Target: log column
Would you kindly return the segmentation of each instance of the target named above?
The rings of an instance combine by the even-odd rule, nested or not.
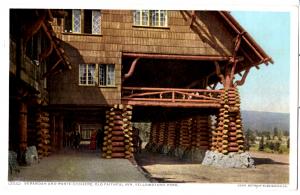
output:
[[[176,129],[176,123],[175,121],[171,121],[168,123],[167,138],[167,144],[169,148],[169,153],[173,153],[173,149],[174,151],[176,144],[175,146],[176,142],[175,144],[176,131],[175,133]]]
[[[158,143],[157,152],[159,153],[163,153],[164,143],[165,145],[165,140],[166,136],[165,138],[166,126],[166,122],[159,122],[159,126],[158,130],[159,128],[158,135],[158,141],[157,145]]]
[[[37,116],[36,124],[37,128],[38,146],[38,150],[39,158],[46,157],[44,156],[49,156],[51,151],[50,138],[51,137],[49,133],[50,124],[49,123],[50,119],[49,118],[49,113],[47,112],[42,111],[38,111]]]
[[[102,157],[107,158],[129,158],[133,157],[133,137],[132,139],[133,134],[132,130],[133,130],[131,121],[132,117],[132,106],[128,105],[116,104],[110,110],[106,112],[106,124],[104,128],[104,132],[105,136],[104,139]]]
[[[228,142],[229,140],[228,147],[228,151],[231,152],[244,152],[244,138],[243,134],[241,118],[240,107],[240,100],[239,93],[237,89],[238,88],[231,88],[228,90],[228,94],[229,114],[229,133]]]
[[[196,116],[193,120],[192,139],[192,146],[197,148],[201,150],[207,150],[209,147],[209,131],[208,116],[206,115]]]
[[[190,118],[186,118],[188,119],[184,119],[181,121],[180,138],[180,146],[186,148],[186,149],[190,147],[191,145],[191,131],[192,119]]]
[[[213,121],[213,116],[210,116],[209,119],[209,129],[210,127],[209,136],[209,146],[210,150],[215,151],[215,149],[217,141],[217,136],[216,136],[217,134],[215,124]]]
[[[221,96],[221,107],[219,111],[218,122],[218,127],[216,133],[214,133],[214,140],[217,140],[217,143],[213,142],[213,149],[224,154],[228,154],[230,152],[242,152],[244,151],[243,147],[244,141],[242,127],[240,109],[240,101],[239,94],[237,88],[233,88],[226,89]]]
[[[19,141],[19,145],[20,153],[22,154],[26,152],[27,146],[27,111],[28,113],[27,103],[21,101],[20,103],[19,110],[19,118],[18,123]]]
[[[184,118],[186,119],[182,119],[179,123],[179,126],[177,127],[179,132],[179,142],[178,147],[176,147],[174,154],[181,159],[185,157],[185,153],[187,153],[190,151],[191,147],[191,134],[192,122],[192,118]]]

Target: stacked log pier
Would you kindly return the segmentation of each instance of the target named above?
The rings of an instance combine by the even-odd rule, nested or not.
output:
[[[132,106],[128,105],[117,104],[113,106],[110,110],[106,112],[106,124],[104,128],[104,135],[105,133],[104,139],[102,157],[107,158],[131,158],[133,155],[133,146],[132,139],[133,141],[132,130],[133,130],[131,122],[132,116]]]
[[[179,143],[181,147],[188,148],[191,146],[191,132],[192,122],[192,118],[189,118],[181,120],[180,127],[180,143]]]
[[[168,153],[169,155],[173,155],[175,147],[176,147],[176,123],[175,121],[172,121],[168,122],[168,123],[166,139],[167,144],[169,152],[168,150]]]
[[[243,147],[244,141],[242,127],[240,109],[240,99],[239,94],[236,88],[232,88],[225,90],[221,97],[221,107],[219,111],[218,120],[218,128],[213,133],[213,138],[212,149],[221,153],[226,154],[230,152],[242,152],[244,151]]]
[[[228,90],[228,94],[229,114],[229,124],[228,151],[231,152],[244,152],[244,140],[242,126],[240,108],[240,97],[237,88],[231,88]]]
[[[155,122],[152,122],[151,124],[150,133],[149,140],[146,146],[145,145],[145,149],[148,151],[152,151],[155,152],[158,144],[157,145],[158,141],[158,137],[159,139],[158,133],[159,127],[159,123]]]
[[[175,156],[180,158],[180,159],[184,158],[185,154],[189,152],[191,148],[191,140],[192,122],[192,118],[185,118],[178,122],[179,127],[178,125],[177,127],[179,132],[178,131],[179,136],[177,139],[179,138],[177,147],[175,149],[174,154]]]
[[[208,115],[200,115],[193,118],[191,142],[192,147],[195,147],[202,150],[206,150],[209,149],[209,130]]]
[[[164,146],[165,140],[166,136],[165,138],[166,132],[166,122],[160,122],[158,126],[159,126],[158,133],[158,140],[157,144],[158,144],[157,152],[161,153],[164,151],[162,151]]]
[[[216,147],[217,139],[217,134],[216,125],[217,124],[213,123],[213,116],[210,116],[209,119],[210,134],[209,135],[209,146],[210,150],[215,151],[217,146]]]
[[[170,146],[168,144],[168,136],[169,126],[169,122],[164,122],[162,123],[163,127],[163,145],[161,151],[162,154],[167,154],[169,152],[170,148]]]
[[[39,112],[37,115],[37,120],[36,120],[38,143],[38,152],[39,158],[45,157],[50,155],[51,151],[50,138],[49,130],[50,126],[49,121],[49,113],[45,112]]]

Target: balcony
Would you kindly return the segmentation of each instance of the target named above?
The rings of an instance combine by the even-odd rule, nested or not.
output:
[[[220,94],[224,91],[220,90],[196,89],[191,89],[169,88],[154,88],[132,87],[122,87],[122,104],[127,104],[135,106],[149,106],[168,107],[172,107],[195,108],[220,108]]]

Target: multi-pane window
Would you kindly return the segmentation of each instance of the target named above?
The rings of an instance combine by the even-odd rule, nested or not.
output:
[[[99,86],[115,86],[115,65],[113,64],[80,64],[79,67],[79,85],[83,85],[88,86],[86,85],[94,86],[97,82],[98,77],[99,79]],[[97,70],[99,74],[97,76]]]
[[[92,12],[92,34],[100,34],[101,24],[101,19],[100,21],[101,16],[100,15],[100,11],[94,10]]]
[[[135,10],[133,13],[133,20],[134,25],[141,26],[148,26],[163,27],[167,27],[167,11],[165,10]]]
[[[99,85],[102,86],[114,86],[115,84],[115,66],[112,64],[103,64],[99,65]]]
[[[73,19],[72,22],[72,28],[73,26],[72,32],[80,33],[81,31],[81,11],[79,10],[72,10]]]
[[[95,68],[96,68],[95,64],[80,64],[79,67],[79,84],[82,85],[95,85]]]
[[[101,32],[101,14],[100,10],[83,10],[75,9],[73,10],[66,10],[67,14],[64,21],[64,31],[67,32],[79,33],[96,34],[100,34]]]

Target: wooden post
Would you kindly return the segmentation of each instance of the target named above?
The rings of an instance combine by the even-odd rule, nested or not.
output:
[[[56,117],[54,114],[52,117],[51,124],[52,122],[51,129],[51,144],[53,151],[56,149],[57,140],[55,134],[56,136]]]
[[[59,131],[58,138],[58,143],[59,149],[62,149],[63,147],[63,137],[64,121],[64,117],[61,115],[59,118],[59,123],[58,127]]]
[[[27,145],[27,114],[28,110],[27,103],[21,101],[20,103],[19,112],[19,119],[18,123],[19,133],[19,148],[21,153],[26,151]]]

